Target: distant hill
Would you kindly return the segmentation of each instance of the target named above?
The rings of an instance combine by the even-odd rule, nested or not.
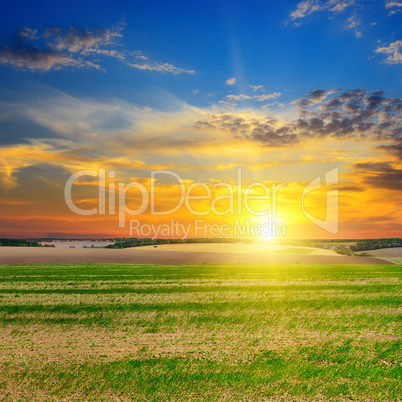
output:
[[[0,246],[15,247],[37,247],[41,246],[40,244],[34,241],[23,240],[17,239],[9,239],[1,238],[0,241]]]
[[[382,239],[363,239],[358,241],[356,245],[349,247],[353,251],[357,251],[374,250],[378,249],[389,248],[402,247],[402,238],[384,238]]]

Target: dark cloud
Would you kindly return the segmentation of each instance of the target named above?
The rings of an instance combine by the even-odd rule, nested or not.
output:
[[[322,99],[322,98],[326,93],[326,91],[321,89],[316,89],[307,94],[306,97],[313,100],[318,100]]]
[[[55,136],[51,131],[44,127],[36,123],[29,119],[22,116],[6,116],[9,117],[3,120],[0,119],[0,145],[7,145],[23,143],[30,143],[29,139],[48,138],[54,138]]]
[[[365,190],[365,189],[356,185],[341,185],[339,189],[341,193],[344,192],[364,192]]]
[[[390,99],[386,99],[383,103],[386,105],[382,108],[385,114],[384,118],[388,118],[398,113],[402,112],[402,99],[398,98],[394,99],[394,98]]]
[[[71,175],[69,171],[63,167],[44,163],[37,164],[21,168],[14,172],[14,175],[18,184],[2,192],[2,200],[11,200],[16,199],[43,205],[43,210],[50,207],[52,209],[62,207],[64,210],[65,204],[63,191],[59,191],[61,187],[60,183],[65,183]],[[44,199],[43,194],[47,194]],[[0,188],[1,190],[1,181]]]
[[[372,109],[376,108],[380,105],[385,101],[385,98],[381,95],[371,95],[366,98],[366,105],[368,109]],[[383,92],[381,91],[375,91],[378,92]]]
[[[355,169],[363,173],[363,183],[371,187],[381,189],[391,190],[402,191],[402,185],[401,187],[402,177],[402,170],[396,169],[389,163],[358,163],[353,165]]]
[[[72,27],[67,28],[53,27],[49,28],[40,35],[37,30],[32,30],[27,27],[20,28],[10,40],[9,42],[0,46],[0,63],[6,64],[19,69],[41,71],[58,70],[65,67],[84,67],[101,68],[89,59],[86,54],[90,52],[95,52],[102,47],[113,43],[114,39],[120,35],[117,30],[102,29],[98,28],[92,31],[90,31],[85,28]]]
[[[364,183],[372,187],[377,188],[391,190],[402,191],[402,185],[401,187],[402,177],[402,170],[395,170],[388,172],[379,173],[374,176],[369,176],[364,179]]]
[[[356,113],[359,111],[363,110],[363,108],[360,102],[360,99],[353,99],[349,101],[349,102],[345,104],[344,109],[346,113]]]
[[[17,69],[43,72],[71,67],[78,68],[94,68],[103,70],[97,58],[101,55],[117,59],[129,66],[137,69],[155,71],[165,73],[180,74],[184,73],[193,74],[195,70],[188,70],[163,62],[151,61],[138,50],[129,52],[124,51],[120,46],[118,51],[115,48],[118,40],[121,36],[122,24],[119,24],[115,27],[106,29],[102,28],[95,28],[91,30],[74,26],[62,27],[53,26],[40,33],[27,27],[21,27],[7,43],[0,43],[0,64],[5,64]]]
[[[315,103],[320,102],[327,96],[327,91],[326,91],[322,89],[315,89],[303,97],[294,102],[300,109],[304,109],[313,106]]]
[[[279,147],[292,145],[299,142],[298,135],[293,132],[294,130],[290,127],[285,126],[276,129],[270,125],[266,124],[258,124],[252,131],[248,139],[256,142],[260,143],[265,146],[274,146]]]
[[[197,130],[205,130],[216,129],[215,125],[211,124],[210,122],[204,121],[196,121],[194,124],[194,128]]]
[[[221,115],[219,119],[218,120],[218,127],[223,130],[228,131],[232,133],[240,133],[249,129],[250,127],[243,118],[236,116],[235,116],[228,114],[224,114],[226,115]]]
[[[315,104],[314,103],[307,99],[300,99],[297,101],[297,105],[299,108],[303,108],[303,109],[311,106]]]
[[[343,106],[343,102],[338,98],[333,98],[335,99],[331,99],[325,102],[322,108],[322,109],[326,110],[330,110],[340,108]]]
[[[382,150],[384,150],[399,158],[401,161],[402,159],[402,140],[399,140],[401,141],[397,141],[395,144],[389,145],[381,145],[377,147],[377,149]]]
[[[340,97],[343,100],[358,99],[362,99],[368,92],[367,90],[359,88],[360,89],[350,90],[346,91],[341,94]]]
[[[361,171],[366,172],[368,171],[373,172],[389,172],[393,170],[393,168],[389,163],[383,162],[368,162],[364,163],[357,163],[353,165],[354,167],[355,168]]]
[[[280,124],[270,116],[259,120],[255,118],[248,120],[240,117],[235,113],[227,113],[220,115],[212,115],[203,121],[197,121],[194,126],[198,129],[215,127],[232,134],[237,138],[241,138],[258,143],[265,146],[289,146],[312,138],[326,138],[349,139],[367,141],[395,141],[396,144],[384,145],[379,148],[401,157],[402,128],[400,114],[402,103],[400,99],[386,98],[383,91],[379,90],[372,92],[360,88],[346,91],[340,94],[335,90],[326,91],[321,89],[316,89],[295,102],[300,109],[296,119]]]

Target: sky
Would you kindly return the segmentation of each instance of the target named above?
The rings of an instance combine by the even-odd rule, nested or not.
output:
[[[168,231],[167,225],[189,225],[188,237],[223,236],[219,230],[211,232],[211,225],[229,225],[231,237],[237,221],[242,225],[279,224],[289,238],[360,238],[401,237],[402,233],[402,98],[402,2],[389,0],[224,1],[35,1],[3,0],[0,23],[0,237],[154,237],[156,225],[166,225],[166,231],[158,237],[181,237],[182,233]],[[66,184],[73,174],[77,175],[71,186],[71,203],[66,200]],[[254,235],[269,240],[276,234],[271,232]],[[202,219],[203,229],[197,232],[194,221]],[[133,232],[133,225],[147,230]],[[336,172],[336,183],[328,179]]]

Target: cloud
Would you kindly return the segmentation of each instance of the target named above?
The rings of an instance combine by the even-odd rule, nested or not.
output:
[[[402,64],[402,40],[398,40],[396,41],[391,43],[387,46],[378,47],[375,51],[377,53],[381,53],[387,55],[386,60],[385,58],[384,63],[389,64]]]
[[[221,115],[214,113],[207,119],[197,120],[197,128],[224,130],[237,138],[242,138],[248,141],[258,143],[264,146],[275,147],[289,146],[310,140],[333,139],[372,142],[384,141],[397,143],[402,135],[402,126],[399,116],[402,109],[402,99],[396,98],[387,98],[382,91],[378,90],[371,92],[360,88],[353,90],[348,90],[341,93],[337,90],[332,89],[328,90],[318,89],[312,91],[302,98],[292,103],[296,103],[299,107],[296,118],[279,122],[275,115],[249,119],[243,118],[240,126],[237,112],[225,113],[223,121]],[[256,101],[258,96],[242,95],[229,95],[228,99],[232,101],[243,99]],[[399,148],[392,144],[383,145],[382,150],[391,153],[399,152]]]
[[[122,49],[118,41],[122,36],[123,24],[118,24],[117,26],[105,29],[97,28],[90,30],[84,27],[80,28],[75,26],[62,27],[52,26],[40,33],[36,30],[25,27],[18,29],[14,36],[6,43],[0,44],[0,63],[7,65],[19,70],[23,70],[43,72],[68,68],[94,68],[100,70],[104,70],[94,57],[103,56],[114,58],[127,65],[138,69],[179,74],[185,73],[193,74],[195,70],[189,70],[166,63],[151,61],[139,51],[129,52]],[[116,47],[120,47],[117,51]]]
[[[302,2],[297,5],[296,9],[289,14],[289,20],[296,26],[300,26],[303,20],[304,19],[311,14],[321,12],[322,15],[326,13],[330,20],[332,19],[334,14],[340,14],[350,7],[352,14],[347,19],[344,26],[344,30],[354,30],[356,38],[362,37],[362,30],[357,28],[361,27],[361,23],[356,14],[362,10],[358,3],[353,0],[346,0],[342,1],[338,0],[329,0],[323,3],[315,0],[308,0]]]
[[[343,12],[347,8],[351,6],[355,3],[354,0],[343,0],[345,1],[337,0],[329,0],[325,3],[321,3],[315,0],[306,0],[299,3],[296,7],[289,15],[289,19],[297,24],[300,24],[299,20],[303,19],[312,14],[321,11],[326,11],[332,13],[339,13]]]
[[[345,1],[337,0],[331,0],[326,3],[326,7],[327,7],[329,11],[337,13],[343,12],[345,9],[355,4],[355,1],[353,0],[343,0]]]
[[[395,156],[401,160],[402,162],[402,139],[395,141],[395,144],[387,145],[381,145],[377,147],[377,149],[382,150],[384,150]]]
[[[327,96],[327,92],[324,90],[320,89],[316,89],[307,94],[306,97],[314,102],[321,102]]]
[[[254,95],[253,99],[259,101],[264,101],[270,99],[275,99],[281,96],[281,93],[279,92],[273,92],[275,93],[261,95],[255,96]]]
[[[0,173],[11,186],[13,173],[22,167],[42,162],[62,165],[69,171],[101,166],[144,169],[154,166],[175,166],[178,152],[184,155],[191,155],[190,161],[199,158],[207,160],[213,155],[230,159],[234,155],[257,147],[299,149],[306,144],[317,144],[321,141],[331,140],[336,149],[337,140],[348,141],[350,145],[361,144],[398,157],[401,153],[402,126],[399,116],[402,109],[402,99],[389,98],[382,91],[352,90],[327,95],[331,90],[313,90],[304,97],[311,103],[308,108],[295,111],[289,116],[250,108],[232,111],[218,111],[216,105],[210,109],[201,109],[179,102],[175,112],[161,113],[157,110],[136,108],[131,104],[117,100],[101,102],[88,99],[82,100],[57,92],[41,93],[40,100],[26,101],[10,105],[0,104],[0,110],[19,110],[11,116],[7,113],[0,115],[0,129],[6,138],[14,136],[14,127],[21,122],[16,140],[1,147]],[[35,134],[29,131],[29,122],[35,126]],[[188,169],[197,164],[188,163]]]
[[[362,37],[362,32],[356,28],[358,28],[361,26],[361,22],[360,21],[354,13],[352,16],[351,16],[347,19],[345,29],[348,30],[355,30],[355,36],[358,38]]]
[[[85,28],[79,28],[72,26],[66,28],[54,27],[47,28],[41,35],[37,30],[33,30],[27,27],[20,28],[7,44],[0,45],[0,62],[20,70],[42,71],[59,70],[67,67],[84,68],[93,68],[102,69],[99,65],[86,57],[89,52],[95,52],[106,46],[114,44],[116,39],[121,36],[120,32],[122,28],[106,29],[97,29],[90,31]]]
[[[387,2],[385,7],[388,9],[389,8],[398,7],[402,7],[402,2],[389,1]]]
[[[390,16],[394,14],[398,13],[402,11],[402,2],[394,1],[390,0],[392,1],[387,1],[386,5],[385,6],[386,9],[391,9],[390,13],[388,15]]]
[[[317,11],[322,10],[322,8],[318,3],[317,1],[311,0],[301,1],[297,6],[296,9],[290,13],[289,17],[291,20],[295,20],[299,19],[304,18],[312,13]]]
[[[360,163],[354,164],[354,168],[364,174],[363,177],[363,183],[371,187],[396,191],[402,191],[402,188],[400,184],[402,181],[402,170],[394,168],[391,164],[387,163],[375,163],[370,162],[366,163]]]
[[[235,182],[237,165],[243,168],[245,183],[257,180],[274,180],[300,183],[309,180],[318,167],[339,166],[344,182],[340,184],[342,219],[346,222],[356,215],[355,208],[367,220],[375,210],[385,215],[398,207],[397,197],[401,180],[400,165],[389,163],[390,157],[398,152],[396,139],[401,137],[399,116],[402,109],[402,100],[390,97],[382,91],[370,91],[363,89],[333,92],[327,89],[315,89],[304,96],[310,103],[307,109],[298,110],[294,108],[287,113],[275,113],[249,107],[226,111],[213,104],[210,108],[199,108],[177,101],[172,111],[138,108],[133,104],[117,99],[104,100],[74,97],[41,87],[33,91],[34,97],[18,101],[0,103],[0,123],[6,121],[2,128],[4,135],[14,136],[13,123],[22,121],[17,138],[20,142],[8,143],[0,147],[0,186],[2,215],[11,217],[14,223],[6,223],[4,227],[16,228],[15,220],[38,218],[31,226],[21,220],[19,234],[26,235],[27,231],[40,228],[53,229],[47,224],[53,216],[59,218],[53,225],[67,231],[109,231],[117,226],[114,217],[99,217],[92,221],[77,221],[68,211],[63,199],[63,189],[69,175],[80,170],[103,168],[117,172],[116,181],[127,183],[148,178],[150,170],[171,170],[190,180],[208,182]],[[82,208],[92,208],[98,193],[96,182],[86,181],[75,187],[75,198]],[[176,198],[171,185],[166,185],[158,198],[167,211]],[[300,196],[299,192],[288,199],[295,205]],[[380,202],[375,202],[386,190],[388,197]],[[35,134],[29,130],[29,121],[35,124]],[[36,203],[27,208],[22,204],[28,200]],[[399,223],[401,213],[392,215]],[[374,159],[375,151],[381,151],[379,158]],[[250,96],[261,93],[250,90]],[[11,117],[8,110],[15,110]]]
[[[237,94],[239,95],[229,94],[226,98],[230,101],[251,100],[252,100],[261,102],[269,99],[273,99],[277,98],[282,95],[281,94],[280,92],[273,92],[275,93],[259,95],[255,95]]]
[[[384,102],[387,99],[382,96],[385,93],[382,91],[374,91],[371,95],[367,96],[364,100],[367,109],[374,109],[376,108]]]
[[[344,92],[340,95],[340,98],[343,100],[350,100],[354,99],[361,100],[368,92],[367,90],[360,88],[352,90],[348,90]]]
[[[134,63],[127,62],[126,64],[131,67],[133,67],[142,70],[155,71],[163,73],[171,73],[176,75],[185,73],[190,74],[194,74],[196,70],[188,70],[181,68],[175,66],[169,63],[148,62]]]
[[[230,86],[235,85],[236,81],[236,78],[234,77],[230,77],[232,78],[228,78],[225,83],[225,85]]]
[[[248,95],[242,94],[236,95],[230,94],[226,96],[228,100],[237,101],[244,99],[245,100],[250,100],[254,98]]]
[[[358,163],[354,164],[354,168],[355,168],[362,171],[369,172],[389,172],[393,170],[392,166],[389,163],[385,162],[367,162],[363,163]]]
[[[258,90],[263,91],[261,92],[265,92],[265,90],[264,90],[262,85],[249,85],[249,87],[253,89],[254,93],[255,92]]]
[[[332,89],[327,91],[322,89],[315,89],[309,93],[304,97],[292,102],[292,103],[297,105],[301,109],[309,107],[321,102],[336,91]]]
[[[331,110],[340,108],[343,106],[343,102],[338,98],[334,98],[334,99],[327,100],[320,109],[323,110]]]

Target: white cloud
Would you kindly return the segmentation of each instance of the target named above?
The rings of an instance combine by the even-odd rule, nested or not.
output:
[[[291,20],[294,20],[306,17],[307,16],[314,12],[321,10],[322,8],[318,3],[317,1],[311,0],[307,0],[299,3],[294,11],[291,12],[289,16]]]
[[[381,53],[387,55],[388,55],[384,61],[387,64],[402,64],[402,40],[398,40],[389,44],[388,46],[378,47],[375,52],[377,53]]]
[[[127,62],[126,64],[131,67],[133,67],[142,70],[155,71],[163,73],[171,73],[176,75],[184,73],[190,74],[194,74],[196,72],[193,70],[188,70],[178,67],[175,66],[169,63],[147,62],[133,63]]]
[[[229,94],[231,95],[227,95],[227,99],[234,101],[236,101],[244,99],[245,100],[249,100],[254,99],[251,96],[243,94],[235,95]]]
[[[253,89],[254,93],[255,92],[258,90],[263,91],[261,92],[265,92],[262,85],[249,85],[249,87]]]
[[[353,29],[360,26],[360,21],[355,17],[357,16],[353,15],[352,16],[348,18],[346,22],[347,24],[345,28],[348,29]]]
[[[334,0],[326,2],[326,5],[329,11],[338,13],[342,12],[347,8],[355,3],[355,1],[353,0],[345,1]]]
[[[388,8],[398,7],[402,7],[402,2],[388,1],[385,6],[388,10]]]
[[[253,97],[253,98],[258,101],[262,101],[270,99],[274,99],[280,97],[281,95],[281,93],[279,92],[275,92],[271,94],[267,94],[256,96]]]
[[[233,94],[227,95],[227,99],[230,101],[248,100],[261,101],[265,101],[265,100],[278,98],[281,94],[280,92],[275,92],[271,94],[255,95],[252,96],[244,94],[234,95]]]
[[[300,20],[314,13],[326,11],[332,13],[340,13],[345,11],[348,7],[352,6],[356,2],[353,0],[328,0],[327,2],[321,3],[316,0],[306,0],[299,3],[296,7],[289,15],[289,19],[295,23],[295,25],[300,25]]]
[[[306,0],[299,3],[294,11],[291,12],[289,16],[291,20],[294,20],[307,17],[309,15],[315,12],[322,11],[326,10],[335,13],[339,13],[344,11],[345,9],[354,4],[354,0],[343,0],[345,1],[337,0],[330,0],[325,3],[321,4],[315,0]]]
[[[230,77],[232,78],[227,79],[225,83],[225,85],[231,86],[235,84],[236,82],[236,78],[234,77]]]
[[[402,11],[402,2],[392,1],[388,1],[385,6],[386,9],[391,9],[389,16],[397,13]]]
[[[355,36],[358,38],[362,37],[362,33],[360,30],[356,29],[361,26],[361,22],[360,21],[357,17],[356,15],[352,15],[347,19],[345,29],[348,30],[355,30]]]
[[[0,46],[0,64],[8,65],[16,69],[45,72],[71,67],[76,68],[92,68],[103,70],[98,60],[94,60],[93,56],[105,56],[114,58],[127,65],[138,69],[179,74],[185,73],[193,74],[195,70],[188,70],[168,63],[151,61],[139,51],[129,52],[122,49],[118,50],[114,49],[118,45],[118,39],[122,37],[123,24],[120,22],[117,26],[105,29],[97,28],[90,30],[73,26],[63,28],[55,26],[50,27],[40,33],[35,29],[21,27],[8,43]]]

